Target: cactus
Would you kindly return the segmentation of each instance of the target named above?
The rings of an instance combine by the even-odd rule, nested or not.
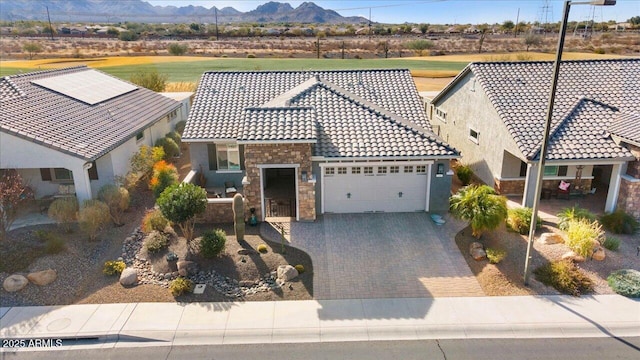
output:
[[[244,200],[242,194],[236,194],[233,198],[232,208],[234,216],[234,229],[237,241],[243,241],[245,233],[245,223]]]

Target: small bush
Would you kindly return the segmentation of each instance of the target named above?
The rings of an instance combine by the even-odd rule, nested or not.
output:
[[[99,231],[107,224],[111,221],[109,207],[103,202],[96,200],[88,200],[83,203],[83,207],[78,214],[78,219],[81,230],[87,234],[91,240],[95,240]]]
[[[176,184],[178,181],[178,174],[177,170],[175,166],[166,162],[163,160],[154,164],[153,169],[153,176],[149,183],[149,187],[153,192],[155,197],[158,198],[163,191],[170,186]]]
[[[303,265],[299,264],[295,265],[294,268],[299,272],[297,273],[301,274],[305,272],[305,269]]]
[[[104,185],[99,191],[98,194],[99,199],[103,201],[109,208],[110,214],[115,225],[122,225],[122,216],[124,211],[128,209],[130,202],[130,198],[128,190],[123,187],[120,187],[113,184]]]
[[[48,216],[54,219],[62,229],[66,232],[71,232],[71,224],[77,220],[78,207],[78,203],[75,197],[70,197],[68,198],[60,198],[55,200],[50,206],[48,210]]]
[[[173,43],[168,46],[168,51],[171,55],[178,56],[184,55],[187,51],[189,47],[185,44]]]
[[[586,258],[591,256],[595,244],[601,243],[604,239],[604,232],[601,225],[596,221],[592,222],[586,219],[582,219],[580,220],[573,220],[568,222],[566,245],[578,254]]]
[[[255,54],[247,54],[247,58],[256,58]]]
[[[50,234],[49,238],[46,240],[45,245],[45,252],[48,254],[56,254],[62,252],[67,249],[66,248],[66,243],[64,239],[60,237],[53,234]]]
[[[141,227],[143,232],[148,234],[153,231],[158,231],[162,232],[169,224],[168,220],[163,216],[160,210],[154,208],[154,210],[147,212],[144,217],[142,221],[142,225]]]
[[[547,286],[551,286],[560,292],[566,294],[576,296],[587,293],[593,290],[593,283],[586,275],[582,274],[574,263],[569,260],[564,260],[546,264],[534,270],[537,279]]]
[[[165,234],[161,232],[157,231],[152,231],[145,239],[143,245],[145,249],[149,252],[154,253],[159,251],[165,248],[169,245],[169,237]]]
[[[500,262],[506,257],[507,253],[505,250],[501,249],[487,248],[486,251],[487,257],[490,263],[493,264],[497,264]]]
[[[603,240],[602,245],[605,249],[613,251],[617,251],[619,249],[620,243],[620,239],[613,237],[606,237],[604,241]]]
[[[615,212],[606,214],[602,216],[600,220],[605,229],[617,234],[633,234],[640,228],[640,223],[632,216],[628,214],[621,210],[616,210]]]
[[[568,223],[573,220],[585,219],[591,222],[596,221],[596,215],[592,213],[588,210],[574,206],[574,207],[562,209],[557,215],[559,221],[558,226],[560,230],[566,231],[568,227]]]
[[[618,294],[624,296],[636,298],[640,298],[640,271],[632,269],[623,269],[612,272],[608,277],[607,280],[610,287]]]
[[[163,160],[165,157],[164,148],[160,147],[150,147],[146,145],[142,145],[136,153],[129,160],[132,173],[140,177],[148,178],[153,169],[153,165],[157,162]]]
[[[470,184],[473,173],[473,172],[469,166],[461,164],[456,167],[456,175],[461,182],[465,186]]]
[[[157,147],[161,147],[164,149],[165,155],[165,159],[171,159],[171,158],[179,156],[180,152],[180,149],[177,143],[172,139],[168,137],[164,137],[156,141],[155,146]]]
[[[512,230],[517,232],[523,235],[529,234],[531,218],[533,214],[532,209],[527,207],[520,208],[512,209],[508,210],[508,217],[506,223],[507,227]],[[536,217],[536,228],[540,228],[542,224],[541,218]]]
[[[177,132],[181,137],[183,133],[186,126],[186,121],[183,120],[176,123],[175,128],[175,132]]]
[[[122,261],[106,261],[104,264],[103,269],[103,273],[110,276],[114,275],[118,275],[122,273],[122,271],[126,268],[126,264]]]
[[[261,253],[266,253],[268,250],[267,246],[264,244],[260,244],[259,246],[258,244],[257,250]]]
[[[194,284],[191,280],[181,277],[179,277],[172,281],[169,287],[172,295],[176,297],[188,292],[192,292],[194,288]]]
[[[205,232],[202,237],[200,243],[200,253],[206,258],[212,258],[216,257],[224,250],[226,241],[226,233],[220,229],[210,230]]]
[[[181,136],[178,132],[174,131],[173,131],[167,134],[166,133],[166,137],[172,139],[178,146],[179,148],[181,145]]]

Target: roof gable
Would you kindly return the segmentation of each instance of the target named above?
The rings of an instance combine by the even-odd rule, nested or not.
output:
[[[627,113],[629,114],[620,113],[609,125],[608,129],[610,133],[615,135],[623,139],[628,142],[633,143],[640,147],[640,113]]]

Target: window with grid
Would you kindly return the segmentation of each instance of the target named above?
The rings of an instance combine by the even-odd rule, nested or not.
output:
[[[404,166],[404,173],[413,173],[414,167],[412,166]]]
[[[348,174],[347,173],[347,168],[345,167],[338,167],[337,169],[337,173],[340,175]]]
[[[417,166],[416,167],[416,173],[421,174],[427,173],[426,172],[426,165],[419,165]]]
[[[377,169],[377,173],[380,174],[386,174],[387,172],[387,167],[385,166],[379,166]]]
[[[331,167],[327,167],[326,169],[325,167],[325,175],[334,175],[335,173],[335,168]]]
[[[390,166],[389,168],[389,172],[393,174],[398,173],[399,173],[399,166]]]
[[[373,174],[373,167],[364,167],[363,170],[364,174]]]
[[[352,167],[351,172],[353,174],[360,174],[361,172],[361,168],[359,167]]]

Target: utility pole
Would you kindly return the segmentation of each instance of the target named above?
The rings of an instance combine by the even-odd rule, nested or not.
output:
[[[318,59],[320,59],[320,38],[317,38],[316,44],[317,58]]]
[[[342,41],[342,59],[345,59],[345,43],[346,42]]]
[[[518,8],[517,17],[515,27],[514,33],[514,37],[517,38],[518,31],[519,17],[520,8]]]
[[[52,26],[49,12],[48,7],[47,5],[46,7],[47,15],[49,24],[51,40],[54,40],[53,34],[53,30]]]
[[[219,39],[218,24],[217,11],[217,7],[214,7],[215,23],[216,41],[220,40]]]
[[[372,37],[371,28],[371,8],[369,8],[369,14],[368,29],[369,39],[371,42],[371,35]]]

